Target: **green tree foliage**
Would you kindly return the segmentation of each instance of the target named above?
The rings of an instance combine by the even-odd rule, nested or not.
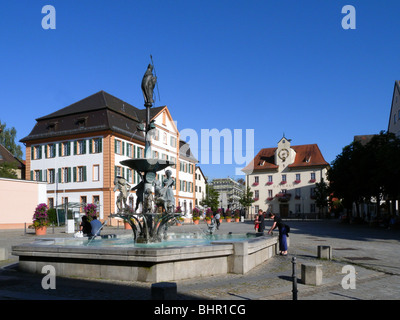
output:
[[[0,144],[1,144],[15,157],[19,159],[22,159],[23,155],[22,149],[20,145],[17,145],[15,141],[17,132],[15,128],[13,127],[9,129],[6,128],[6,123],[2,123],[0,120]]]
[[[341,199],[344,207],[351,209],[353,203],[371,202],[372,197],[378,205],[384,195],[391,199],[398,199],[400,194],[400,187],[397,182],[400,178],[400,169],[398,165],[400,162],[400,140],[392,133],[385,133],[383,130],[379,135],[375,135],[366,145],[359,142],[354,142],[349,145],[344,147],[341,154],[339,154],[333,162],[331,168],[328,172],[328,178],[330,182],[330,190],[337,198]]]
[[[322,213],[324,209],[328,206],[328,200],[329,194],[328,185],[324,180],[322,177],[321,182],[317,183],[316,182],[315,193],[315,203],[318,208],[319,208],[319,212]]]
[[[250,188],[251,187],[247,186],[246,190],[243,195],[239,201],[239,202],[242,206],[246,208],[247,212],[249,212],[248,208],[255,202],[253,198],[253,193]]]
[[[219,206],[219,194],[212,186],[206,185],[206,197],[201,200],[200,205],[209,207],[214,212],[216,212]]]
[[[18,178],[16,172],[17,167],[16,163],[10,162],[3,162],[1,163],[0,164],[0,177],[5,178],[9,178],[16,179]]]

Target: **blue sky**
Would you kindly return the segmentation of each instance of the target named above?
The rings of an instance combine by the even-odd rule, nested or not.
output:
[[[0,120],[17,129],[18,140],[28,135],[35,123],[35,119],[55,111],[101,90],[105,91],[140,108],[143,104],[140,82],[152,53],[158,78],[160,98],[155,105],[167,105],[180,129],[193,129],[200,134],[202,129],[242,129],[244,141],[246,128],[254,130],[254,155],[262,148],[275,147],[284,134],[295,145],[317,143],[329,164],[353,139],[354,135],[378,133],[387,129],[394,81],[400,79],[400,42],[398,38],[400,1],[336,0],[213,0],[153,0],[76,1],[58,0],[3,0],[0,14],[1,82],[0,88],[1,102]],[[243,167],[241,163],[223,164],[222,155],[220,164],[200,164],[205,174],[211,178],[234,176],[236,167]],[[44,30],[41,25],[43,5],[52,4],[56,10],[56,30]],[[356,8],[356,30],[342,29],[342,7],[349,4]],[[210,162],[212,153],[225,151],[214,149],[211,143]],[[200,147],[197,151],[199,159],[203,151]]]

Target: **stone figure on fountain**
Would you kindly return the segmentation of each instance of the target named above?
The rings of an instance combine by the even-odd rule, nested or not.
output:
[[[114,192],[119,191],[119,196],[118,194],[116,203],[118,211],[119,212],[123,212],[127,210],[128,206],[126,202],[129,195],[131,186],[130,185],[125,178],[118,176],[114,178]]]
[[[175,184],[175,182],[171,175],[173,175],[172,174],[171,170],[166,170],[166,178],[162,180],[162,185],[160,188],[160,183],[161,182],[157,181],[155,187],[156,200],[156,204],[159,205],[163,206],[167,214],[172,214],[174,213],[175,203],[175,198],[173,193],[173,189],[172,189]]]

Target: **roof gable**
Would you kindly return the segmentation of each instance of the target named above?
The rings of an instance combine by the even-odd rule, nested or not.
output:
[[[306,145],[290,146],[296,153],[295,159],[292,164],[288,165],[288,168],[304,168],[316,166],[330,166],[323,157],[321,152],[317,144],[310,144]],[[275,162],[275,153],[278,148],[265,148],[260,150],[260,151],[255,157],[242,171],[245,172],[250,172],[258,170],[278,170],[279,166]]]

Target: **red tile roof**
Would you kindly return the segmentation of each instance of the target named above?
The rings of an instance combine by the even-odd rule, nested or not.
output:
[[[310,144],[306,145],[290,146],[296,153],[295,161],[291,164],[287,166],[290,168],[304,168],[318,166],[329,166],[329,164],[325,161],[317,144]],[[250,172],[254,170],[277,170],[279,166],[275,164],[275,159],[274,155],[277,148],[265,148],[260,150],[260,151],[255,157],[242,171],[246,172]]]

